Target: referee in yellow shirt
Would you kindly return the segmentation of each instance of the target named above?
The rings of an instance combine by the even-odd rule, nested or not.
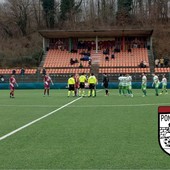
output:
[[[75,91],[75,80],[73,75],[71,75],[71,76],[68,80],[68,97],[70,97],[70,93],[72,92],[72,96],[75,96],[74,89]]]
[[[95,97],[95,86],[97,82],[97,80],[93,73],[91,73],[90,77],[88,79],[89,88],[88,97],[92,96]]]
[[[84,97],[85,95],[85,83],[87,80],[85,75],[84,74],[83,72],[79,78],[80,85],[79,96],[80,96]]]

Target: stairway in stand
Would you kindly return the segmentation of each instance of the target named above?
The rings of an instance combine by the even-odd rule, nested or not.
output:
[[[95,50],[94,50],[92,51],[91,52],[91,57],[92,61],[91,68],[91,73],[94,73],[98,78],[99,68],[100,60],[102,56],[102,51],[98,51],[98,52],[97,54]]]
[[[150,68],[150,72],[153,73],[154,73],[154,62],[155,64],[154,59],[153,51],[152,50],[148,50],[149,64]]]
[[[42,57],[42,60],[39,66],[40,71],[43,67],[47,54],[47,52],[45,52]]]

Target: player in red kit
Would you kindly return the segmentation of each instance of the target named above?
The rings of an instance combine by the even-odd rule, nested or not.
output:
[[[46,92],[49,97],[50,84],[52,83],[52,85],[54,85],[52,80],[50,76],[48,75],[50,74],[46,74],[44,77],[44,97],[46,94]]]
[[[14,96],[15,84],[18,88],[18,84],[17,83],[14,75],[11,75],[10,80],[9,78],[10,90],[10,98],[14,98]]]
[[[78,96],[79,94],[79,74],[75,74],[74,78],[75,80],[75,96]]]

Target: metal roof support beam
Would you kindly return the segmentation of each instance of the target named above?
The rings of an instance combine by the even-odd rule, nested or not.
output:
[[[46,52],[46,41],[45,43],[46,40],[45,39],[47,38],[43,37],[43,51]]]
[[[98,53],[98,36],[96,36],[96,53]]]

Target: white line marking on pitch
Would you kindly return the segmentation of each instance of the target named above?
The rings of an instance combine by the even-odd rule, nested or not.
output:
[[[68,106],[77,101],[81,99],[83,97],[79,97],[81,98],[78,98],[68,103],[53,111],[35,120],[30,122],[30,123],[27,124],[9,133],[1,137],[0,136],[0,141],[10,136],[11,136],[16,133],[32,125],[33,124],[34,124],[39,121],[49,116],[62,109]]]
[[[77,101],[81,99],[83,97],[80,97],[68,103],[53,111],[39,118],[34,120],[35,121],[32,121],[29,123],[11,132],[1,137],[0,136],[0,141],[4,140],[5,139],[10,136],[11,136],[16,133],[32,125],[33,124],[34,124],[39,121],[49,116],[62,109],[68,106]],[[99,92],[103,90],[101,90],[96,91]]]
[[[151,103],[149,104],[135,104],[131,105],[133,104],[125,105],[101,105],[103,104],[99,105],[80,105],[76,106],[78,105],[72,105],[66,107],[73,108],[81,108],[96,107],[135,107],[146,106],[150,106],[165,105],[170,105],[170,103]],[[30,107],[45,108],[50,108],[59,107],[63,107],[60,105],[56,106],[58,105],[0,105],[0,107]]]
[[[78,106],[74,106],[76,105],[68,106],[71,107],[84,108],[88,107],[86,108],[91,107],[134,107],[149,106],[153,106],[166,105],[170,105],[170,103],[154,103],[156,104],[152,103],[154,104],[135,104],[131,105],[133,104],[129,105],[101,105],[103,104],[99,105],[85,105],[79,106],[81,105]]]

